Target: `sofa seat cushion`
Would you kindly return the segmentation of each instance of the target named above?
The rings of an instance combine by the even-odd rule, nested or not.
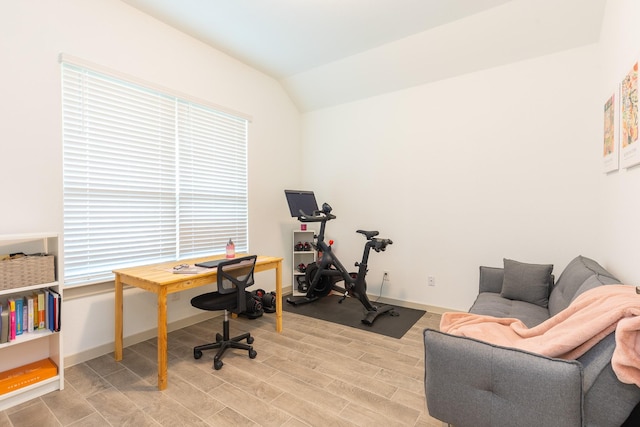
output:
[[[522,321],[526,326],[530,328],[541,323],[549,318],[549,313],[548,309],[531,303],[515,300],[508,299],[500,296],[500,294],[489,292],[481,292],[477,297],[473,305],[468,312],[472,313],[502,318],[516,318]]]

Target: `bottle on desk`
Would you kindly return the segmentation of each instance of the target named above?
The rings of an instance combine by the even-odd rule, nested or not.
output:
[[[230,239],[226,246],[226,258],[234,258],[235,256],[235,246],[232,240]]]

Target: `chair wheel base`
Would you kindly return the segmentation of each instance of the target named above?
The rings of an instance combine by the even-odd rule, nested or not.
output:
[[[202,351],[198,350],[194,350],[194,359],[196,359],[196,360],[201,358],[203,354]]]
[[[220,370],[222,368],[223,364],[224,363],[220,360],[214,360],[214,362],[213,366],[215,370]]]
[[[250,351],[249,349],[249,355],[250,359],[254,359],[257,355],[257,352],[255,350],[251,349]]]

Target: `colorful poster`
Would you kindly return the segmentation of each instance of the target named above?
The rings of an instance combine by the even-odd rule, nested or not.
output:
[[[618,128],[616,119],[617,113],[617,105],[618,97],[615,92],[605,103],[604,108],[604,128],[603,151],[603,164],[604,172],[607,173],[618,169],[619,165],[618,146]]]
[[[632,68],[624,78],[621,85],[620,94],[621,109],[620,130],[621,162],[623,167],[629,167],[640,163],[640,150],[638,140],[638,62],[636,61]]]

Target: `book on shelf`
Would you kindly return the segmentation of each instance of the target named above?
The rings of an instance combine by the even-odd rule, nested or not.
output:
[[[50,325],[50,312],[51,308],[50,293],[48,290],[43,290],[45,302],[45,329],[47,329],[51,330]]]
[[[28,307],[27,303],[24,298],[21,298],[21,299],[23,307],[22,313],[23,311],[22,324],[22,331],[24,332],[28,332]]]
[[[39,325],[37,324],[39,323],[38,318],[38,297],[36,292],[33,292],[31,296],[34,302],[33,301],[34,309],[34,330],[37,330]]]
[[[21,298],[15,298],[16,323],[16,329],[15,333],[17,337],[23,333],[23,299]]]
[[[47,303],[46,318],[47,318],[46,322],[46,326],[49,330],[54,331],[55,331],[54,321],[53,317],[54,313],[54,300],[52,292],[48,291],[46,291]]]
[[[51,301],[49,319],[50,317],[50,329],[55,332],[61,331],[60,330],[61,323],[60,319],[61,297],[59,293],[55,289],[49,288],[50,297]]]
[[[4,308],[0,303],[0,344],[8,342],[9,320],[9,314],[8,309]]]
[[[26,308],[27,306],[27,332],[33,332],[34,330],[34,300],[33,296],[26,296],[24,297]]]
[[[0,395],[6,393],[28,386],[55,376],[59,373],[56,364],[52,360],[47,358],[2,372],[0,372]]]
[[[15,305],[15,301],[13,298],[9,298],[8,302],[9,314],[9,339],[10,341],[15,340],[16,336],[16,318]]]
[[[44,329],[46,326],[46,319],[45,310],[46,312],[45,296],[44,292],[38,290],[37,294],[38,308],[37,314],[38,312],[38,329]],[[35,324],[35,319],[34,322]]]

